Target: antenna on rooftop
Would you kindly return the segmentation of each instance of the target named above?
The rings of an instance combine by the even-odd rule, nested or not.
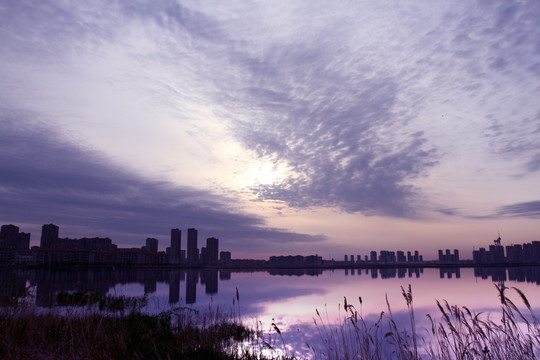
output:
[[[498,230],[498,237],[495,241],[494,239],[494,244],[497,245],[501,245],[501,241],[500,230]]]

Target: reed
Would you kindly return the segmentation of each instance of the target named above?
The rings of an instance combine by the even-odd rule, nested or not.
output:
[[[366,360],[399,359],[409,360],[428,359],[438,360],[473,359],[507,360],[512,359],[538,359],[540,355],[540,325],[525,294],[517,288],[508,288],[496,285],[500,303],[499,319],[493,319],[496,314],[475,313],[465,306],[461,307],[449,304],[445,301],[436,303],[439,310],[439,319],[428,314],[430,329],[417,330],[413,304],[412,290],[410,286],[406,289],[402,288],[402,293],[408,309],[409,324],[407,328],[400,328],[395,321],[388,299],[386,313],[382,311],[377,321],[369,321],[363,318],[361,308],[363,299],[359,298],[359,310],[345,299],[343,307],[345,314],[337,325],[332,325],[327,314],[323,315],[316,309],[316,316],[314,320],[322,346],[309,345],[314,359],[362,359]],[[513,290],[524,305],[522,311],[507,295],[508,290]]]

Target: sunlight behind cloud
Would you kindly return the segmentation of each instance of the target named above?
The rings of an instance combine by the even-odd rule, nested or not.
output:
[[[250,163],[245,172],[243,178],[242,176],[243,187],[255,187],[259,185],[269,185],[279,183],[287,174],[287,169],[284,165],[265,160],[255,160]]]

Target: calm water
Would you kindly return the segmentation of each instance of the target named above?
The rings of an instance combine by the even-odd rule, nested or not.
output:
[[[35,270],[13,271],[0,268],[0,296],[9,292],[9,284],[30,285],[34,292],[36,304],[41,307],[47,307],[60,291],[83,291],[88,289],[116,295],[141,296],[146,293],[149,298],[148,311],[156,312],[176,307],[191,307],[204,310],[210,306],[234,310],[246,323],[261,324],[264,329],[270,330],[273,321],[281,330],[287,343],[301,354],[305,349],[305,342],[318,343],[318,333],[312,322],[318,308],[328,322],[339,322],[343,315],[344,297],[360,311],[365,319],[376,319],[382,311],[387,312],[386,297],[390,303],[393,315],[397,322],[406,326],[408,319],[406,304],[402,296],[401,287],[412,287],[417,328],[428,327],[426,313],[439,318],[435,300],[446,300],[452,305],[466,306],[476,312],[497,312],[499,308],[498,294],[494,284],[503,284],[507,287],[517,287],[526,294],[536,314],[540,314],[540,267],[521,267],[523,268],[401,269],[336,270],[248,271],[210,270],[133,270],[101,271],[89,270],[71,271]],[[516,293],[509,289],[508,294],[518,303],[522,304]],[[241,301],[236,302],[236,288]],[[359,297],[363,300],[360,306]]]

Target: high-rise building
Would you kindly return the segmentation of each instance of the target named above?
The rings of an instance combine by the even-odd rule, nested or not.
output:
[[[173,260],[172,262],[177,263],[179,263],[181,259],[181,230],[177,228],[173,229],[171,229],[171,253]]]
[[[454,249],[454,261],[455,263],[459,263],[460,259],[459,258],[459,251],[458,249]]]
[[[40,245],[41,248],[55,248],[55,244],[58,240],[59,238],[59,227],[53,224],[44,224],[42,227],[42,231]]]
[[[218,263],[219,247],[219,241],[218,239],[214,237],[209,237],[211,238],[207,238],[206,245],[206,264],[211,265],[215,265]]]
[[[158,252],[158,240],[154,238],[147,238],[146,241],[146,251],[156,253],[154,252]]]
[[[198,234],[196,229],[194,228],[189,228],[188,230],[187,241],[187,263],[191,265],[194,265],[198,263],[198,257],[197,238]]]
[[[0,231],[0,246],[2,246],[16,249],[18,253],[19,252],[23,252],[29,250],[30,237],[30,233],[19,232],[19,227],[10,224],[8,225],[2,225]]]
[[[438,258],[440,263],[444,263],[446,262],[446,258],[444,254],[442,249],[439,249],[438,252]]]

